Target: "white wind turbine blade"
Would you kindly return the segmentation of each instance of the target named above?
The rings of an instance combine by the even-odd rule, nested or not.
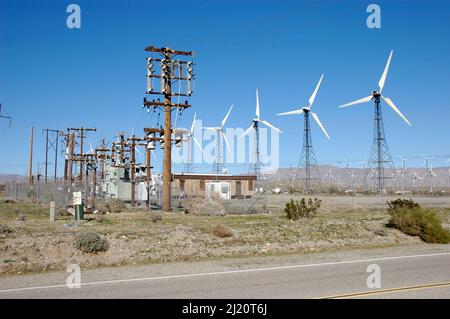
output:
[[[259,121],[260,118],[260,112],[259,97],[258,89],[256,89],[256,116]]]
[[[343,105],[339,106],[339,108],[342,108],[350,106],[367,102],[368,102],[374,97],[371,95],[366,97],[365,97],[354,101]]]
[[[202,146],[201,145],[196,138],[192,136],[192,138],[195,144],[200,150],[201,151],[203,152]]]
[[[324,74],[322,74],[318,83],[317,84],[317,85],[313,93],[309,99],[309,105],[307,106],[311,107],[314,102],[315,99],[319,88],[321,83],[324,76]]]
[[[239,139],[243,137],[249,133],[254,127],[253,123],[244,133],[239,136]]]
[[[231,151],[228,140],[224,132],[222,131],[219,132],[222,134],[222,135],[228,150],[228,151],[232,152]]]
[[[382,75],[380,79],[378,84],[379,86],[380,93],[382,92],[385,82],[389,68],[391,60],[393,54],[393,50],[392,49],[389,55],[388,60]]]
[[[290,115],[301,114],[304,112],[303,109],[297,109],[297,110],[286,112],[275,114],[278,116]]]
[[[320,127],[328,139],[330,139],[329,135],[328,134],[322,124],[319,118],[316,113],[312,112],[311,113],[311,114],[316,121],[317,123]]]
[[[268,122],[264,120],[261,120],[262,123],[271,128],[280,133],[282,133],[282,131]]]
[[[223,128],[230,114],[233,107],[233,103],[230,107],[230,108],[228,112],[224,118],[221,123],[221,128]]]
[[[409,121],[400,111],[395,105],[390,98],[382,96],[380,97],[397,113],[409,126],[413,126],[412,125]]]
[[[194,128],[194,126],[196,118],[196,111],[194,114],[193,121],[191,126],[190,133],[192,135]]]

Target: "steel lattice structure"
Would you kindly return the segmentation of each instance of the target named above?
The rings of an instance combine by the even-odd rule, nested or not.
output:
[[[375,106],[374,117],[374,133],[373,142],[371,150],[368,161],[368,168],[376,170],[376,176],[372,177],[376,180],[378,192],[381,193],[385,191],[386,183],[386,179],[392,179],[394,175],[387,175],[385,170],[389,169],[392,173],[394,169],[394,164],[389,150],[385,136],[384,127],[380,102],[380,95],[374,95]]]

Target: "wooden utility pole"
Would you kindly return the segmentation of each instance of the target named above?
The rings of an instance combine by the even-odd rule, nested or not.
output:
[[[65,147],[66,145],[65,152],[64,170],[64,183],[67,179],[68,173],[68,165],[69,147],[69,143],[70,145],[69,138],[70,134],[68,133],[66,133],[64,134],[65,138]]]
[[[84,155],[83,151],[84,137],[85,139],[84,133],[90,131],[96,131],[96,128],[87,128],[81,127],[79,128],[68,128],[68,132],[73,131],[78,133],[77,137],[80,138],[80,160],[81,158],[80,167],[79,177],[80,181],[80,186],[82,189],[83,171],[83,155]]]
[[[151,205],[150,200],[151,172],[151,150],[150,145],[151,141],[148,141],[147,145],[146,146],[146,171],[147,197],[147,206],[149,210]]]
[[[33,181],[33,171],[32,167],[33,159],[33,137],[34,131],[33,127],[31,127],[30,136],[30,149],[29,166],[29,176],[28,180],[30,185],[32,185]]]
[[[146,144],[139,144],[139,146],[146,146],[146,174],[147,190],[148,198],[147,200],[148,208],[150,208],[150,194],[151,172],[151,168],[153,168],[151,165],[151,151],[154,147],[155,142],[163,143],[165,140],[164,133],[164,129],[150,128],[144,128],[144,133],[145,131],[146,137],[140,140],[142,141],[146,141]],[[170,143],[174,141],[175,145],[183,141],[183,139],[179,138],[178,139],[172,138]],[[155,137],[156,133],[160,135],[160,137]]]
[[[136,186],[135,188],[136,182],[135,175],[136,169],[136,165],[135,161],[136,161],[135,155],[135,151],[136,143],[135,135],[133,134],[130,140],[131,140],[131,148],[130,153],[131,151],[130,171],[131,194],[131,203],[132,207],[135,207],[135,198]]]
[[[73,171],[73,164],[74,146],[75,135],[76,134],[72,133],[70,134],[69,135],[69,155],[68,153],[69,160],[68,158],[69,166],[68,171],[70,187],[72,190]]]
[[[162,59],[148,58],[147,71],[147,94],[164,95],[164,103],[157,101],[147,101],[144,97],[144,106],[151,107],[164,107],[164,150],[163,173],[163,212],[171,212],[171,186],[172,176],[171,169],[172,165],[171,160],[171,139],[172,127],[171,114],[172,108],[187,108],[191,106],[186,102],[184,103],[173,104],[171,100],[173,96],[191,96],[192,92],[190,88],[190,82],[193,78],[192,70],[191,66],[193,62],[183,61],[175,61],[171,59],[176,55],[189,56],[193,56],[193,52],[179,51],[168,48],[158,48],[151,46],[145,48],[145,51],[156,53],[163,54],[164,58]],[[179,81],[186,80],[187,82],[186,93],[172,93],[171,87],[173,79]],[[157,78],[161,79],[161,83],[160,92],[153,91],[152,78]],[[157,75],[153,74],[153,61],[161,63],[161,74]],[[183,65],[188,66],[186,69],[187,73],[183,78]],[[179,69],[179,74],[177,77],[175,69]]]

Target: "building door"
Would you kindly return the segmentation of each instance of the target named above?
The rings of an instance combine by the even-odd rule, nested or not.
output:
[[[240,196],[242,195],[241,186],[241,181],[236,181],[236,196]]]

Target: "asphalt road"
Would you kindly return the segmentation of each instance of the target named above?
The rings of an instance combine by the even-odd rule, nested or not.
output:
[[[426,246],[414,250],[388,249],[343,253],[300,255],[201,262],[98,269],[94,270],[81,270],[81,288],[68,288],[65,283],[69,273],[58,273],[16,276],[0,278],[0,298],[450,298],[450,250],[448,244],[435,249],[430,249]],[[368,265],[378,265],[380,272],[380,288],[367,288],[367,277],[372,274],[367,271]]]

